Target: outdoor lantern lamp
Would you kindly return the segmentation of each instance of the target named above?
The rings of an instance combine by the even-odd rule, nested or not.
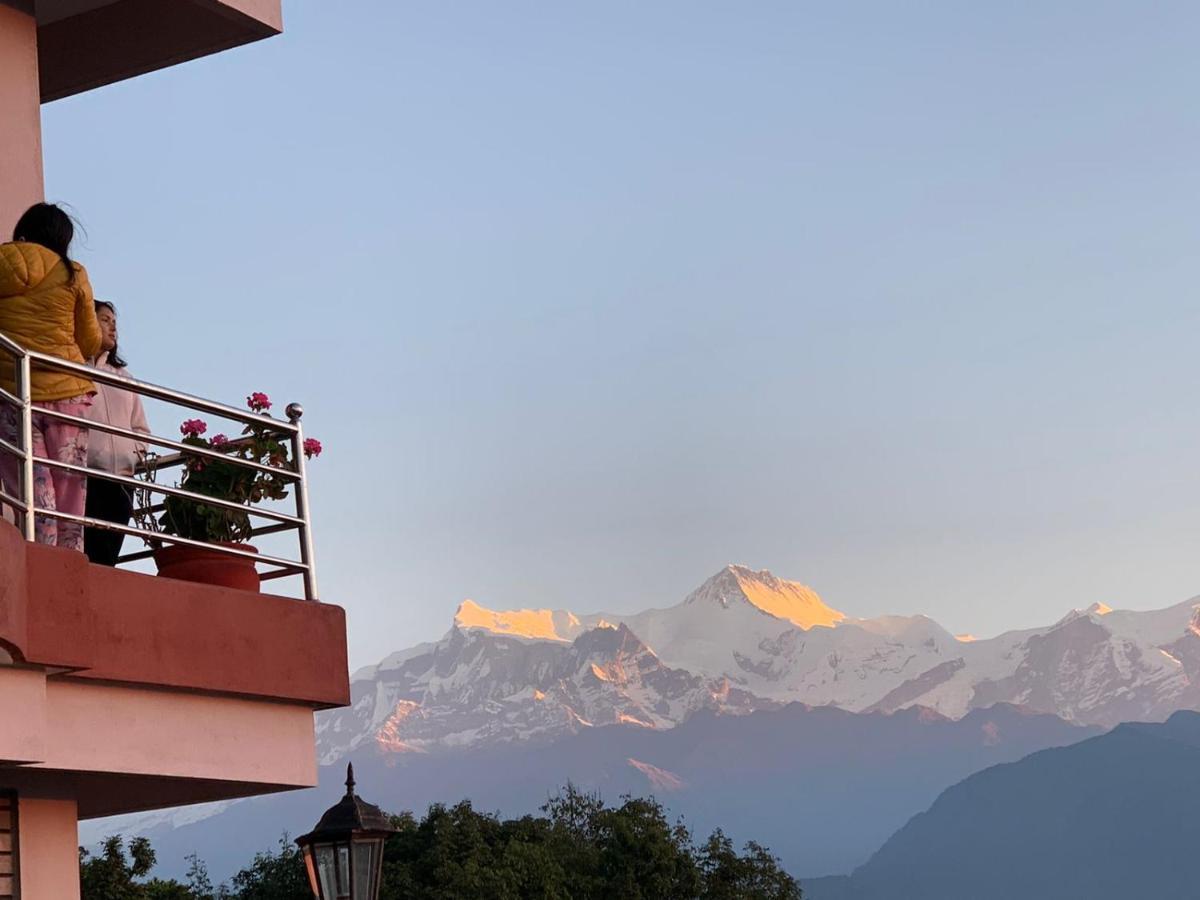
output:
[[[347,769],[346,794],[339,802],[324,813],[314,830],[295,840],[302,851],[311,888],[317,900],[377,900],[380,889],[384,841],[394,830],[387,817],[379,808],[360,799],[354,792],[355,783],[352,764]]]

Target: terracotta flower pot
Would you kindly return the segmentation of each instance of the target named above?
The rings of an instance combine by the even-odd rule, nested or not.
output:
[[[168,545],[153,551],[159,576],[259,593],[260,579],[253,560],[241,557],[226,555],[210,549],[181,545]],[[249,544],[233,543],[223,543],[220,545],[256,554],[257,549]]]

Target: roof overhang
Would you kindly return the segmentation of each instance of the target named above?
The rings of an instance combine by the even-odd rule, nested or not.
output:
[[[36,17],[41,101],[44,103],[275,35],[282,30],[281,0],[0,0]]]

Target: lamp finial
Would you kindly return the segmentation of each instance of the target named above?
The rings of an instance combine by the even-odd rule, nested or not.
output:
[[[345,783],[347,788],[347,795],[354,795],[355,782],[352,762],[348,763],[347,772],[347,779]]]

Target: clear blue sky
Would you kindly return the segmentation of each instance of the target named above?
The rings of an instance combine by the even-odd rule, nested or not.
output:
[[[926,612],[953,630],[983,634],[1046,621],[1093,601],[1145,609],[1200,594],[1200,410],[1198,406],[1200,115],[1196,102],[1200,9],[1189,3],[742,3],[676,0],[584,4],[287,0],[284,36],[53,104],[43,110],[48,196],[71,203],[90,233],[81,254],[99,294],[119,303],[125,350],[137,375],[229,401],[255,389],[306,403],[308,428],[328,447],[312,474],[324,597],[349,608],[354,665],[443,632],[462,597],[488,605],[623,610],[673,603],[728,561],[742,562],[808,583],[846,613]]]

